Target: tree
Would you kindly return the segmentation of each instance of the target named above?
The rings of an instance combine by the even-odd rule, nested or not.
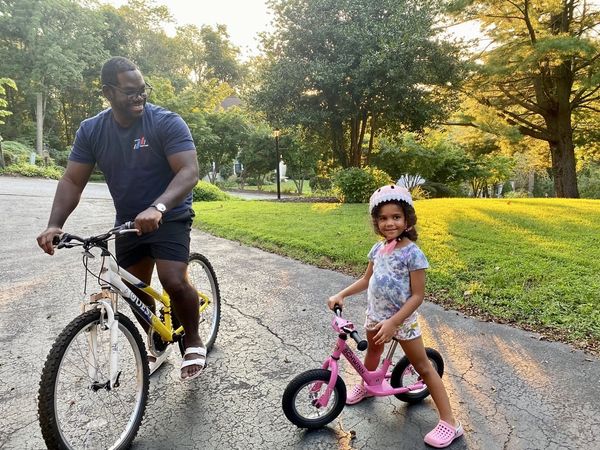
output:
[[[275,32],[263,38],[266,57],[257,61],[256,89],[250,94],[250,102],[264,112],[270,123],[291,127],[299,125],[315,130],[327,138],[334,158],[344,167],[363,165],[373,148],[375,137],[383,129],[418,129],[445,115],[448,98],[444,96],[448,84],[456,82],[458,72],[457,51],[451,44],[437,40],[433,28],[436,12],[432,2],[385,0],[281,0],[268,2],[275,12]]]
[[[37,110],[43,117],[48,109],[48,101],[52,102],[64,92],[79,89],[84,78],[84,73],[92,68],[99,70],[99,62],[108,56],[102,48],[101,30],[103,26],[98,13],[80,6],[79,2],[72,0],[5,0],[0,3],[0,57],[4,73],[16,81],[20,88],[19,93],[10,99],[15,115],[7,124],[17,131],[23,123],[31,123],[32,113]],[[35,94],[41,94],[41,105],[35,101]],[[58,103],[52,106],[58,110]]]
[[[15,90],[18,88],[15,83],[12,79],[6,78],[0,78],[0,125],[6,123],[1,119],[12,114],[12,112],[4,109],[8,104],[4,97],[6,94],[6,90],[5,85]],[[0,133],[0,168],[4,168],[5,164],[4,157],[2,149],[2,137]]]
[[[573,118],[579,111],[600,112],[598,105],[600,85],[600,43],[597,37],[600,13],[584,0],[460,0],[453,3],[465,8],[459,10],[459,17],[468,20],[475,19],[480,21],[483,31],[493,41],[486,50],[474,57],[476,64],[466,91],[481,103],[494,108],[510,124],[517,126],[522,134],[547,142],[551,156],[555,192],[558,197],[578,197],[574,138],[586,131],[575,128]]]
[[[465,171],[470,161],[464,149],[455,143],[444,134],[431,131],[426,137],[420,139],[414,133],[403,133],[395,142],[385,138],[380,141],[380,151],[373,157],[373,165],[389,173],[395,181],[403,177],[407,188],[411,188],[424,181],[446,185],[459,183],[466,180],[467,176]]]
[[[6,87],[13,88],[11,89],[17,90],[16,83],[12,79],[8,78],[0,78],[0,125],[6,123],[1,119],[12,114],[12,112],[4,109],[2,109],[8,106],[8,104],[5,98],[6,94]]]
[[[314,176],[317,164],[322,153],[320,142],[312,136],[305,130],[299,128],[293,129],[285,130],[280,141],[280,148],[283,160],[287,168],[286,176],[294,181],[298,194],[302,194],[303,190],[304,181]]]
[[[243,166],[243,171],[241,175],[243,185],[249,178],[253,178],[260,190],[265,182],[267,174],[274,170],[278,162],[271,130],[266,124],[259,124],[250,129],[247,140],[242,147],[238,157]]]
[[[207,133],[197,137],[196,142],[199,160],[210,163],[212,168],[208,172],[209,178],[212,184],[216,181],[216,175],[222,166],[229,166],[239,153],[242,145],[247,140],[248,134],[248,126],[242,114],[238,111],[230,109],[223,112],[211,112],[205,114]]]

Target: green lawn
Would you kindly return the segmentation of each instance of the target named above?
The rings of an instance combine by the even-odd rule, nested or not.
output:
[[[525,328],[538,330],[549,336],[596,350],[600,348],[600,200],[528,199],[435,199],[416,202],[420,238],[418,242],[430,260],[427,288],[432,300],[480,317],[515,323]],[[370,226],[366,205],[239,201],[227,202],[195,203],[198,227],[213,234],[285,255],[322,267],[332,268],[357,275],[366,267],[366,254],[377,238]]]

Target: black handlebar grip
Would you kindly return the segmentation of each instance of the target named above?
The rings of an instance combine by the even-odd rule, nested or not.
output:
[[[339,304],[335,304],[333,310],[336,315],[340,316],[342,311],[342,307]]]
[[[350,334],[351,338],[357,343],[357,348],[359,351],[363,351],[368,348],[368,343],[365,339],[361,340],[359,336],[357,331],[352,331]]]
[[[57,235],[53,237],[52,243],[55,247],[56,246],[60,243],[61,237],[58,235]]]

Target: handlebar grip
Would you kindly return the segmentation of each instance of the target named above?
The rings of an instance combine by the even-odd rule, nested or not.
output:
[[[367,340],[361,340],[359,335],[357,331],[353,331],[350,333],[350,337],[357,343],[357,348],[359,351],[363,351],[368,348],[368,344]]]
[[[60,249],[64,248],[67,243],[70,242],[73,237],[73,236],[67,233],[62,233],[64,234],[54,236],[52,242],[53,246],[58,247],[56,248]]]
[[[335,304],[337,305],[334,305],[333,311],[337,316],[341,316],[342,311],[342,307],[339,304]]]

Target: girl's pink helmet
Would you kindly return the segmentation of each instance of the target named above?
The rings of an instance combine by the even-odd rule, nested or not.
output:
[[[372,214],[373,209],[380,204],[385,202],[394,200],[397,201],[403,201],[407,203],[412,207],[414,207],[412,197],[410,193],[406,188],[396,185],[386,185],[376,190],[369,199],[369,214]]]

